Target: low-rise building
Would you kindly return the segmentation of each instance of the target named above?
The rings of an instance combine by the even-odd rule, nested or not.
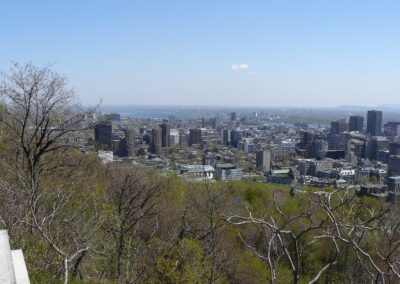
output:
[[[215,167],[215,179],[218,180],[241,180],[242,178],[243,172],[241,168],[237,168],[234,164],[226,163],[224,164],[216,164]]]
[[[269,175],[268,180],[270,183],[287,184],[291,183],[292,181],[292,179],[291,170],[288,168],[285,169],[273,170],[272,169]]]
[[[214,177],[214,167],[209,165],[179,165],[179,171],[181,175],[191,178],[198,179],[198,178],[203,179],[213,179]]]
[[[387,187],[387,186],[383,184],[368,184],[364,185],[361,185],[359,192],[360,195],[367,195],[376,197],[380,197],[384,194],[386,197]]]

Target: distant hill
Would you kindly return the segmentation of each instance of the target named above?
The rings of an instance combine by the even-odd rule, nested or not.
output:
[[[373,110],[392,111],[400,111],[400,105],[396,104],[380,104],[382,105],[374,106],[369,106],[349,105],[342,105],[330,108],[330,109],[334,110],[343,111],[364,111]]]
[[[351,105],[341,105],[339,106],[331,108],[335,110],[348,111],[365,111],[370,110],[376,108],[376,107],[369,106]]]
[[[381,108],[385,110],[398,111],[400,111],[400,104],[381,104],[383,105],[379,105],[378,108]]]

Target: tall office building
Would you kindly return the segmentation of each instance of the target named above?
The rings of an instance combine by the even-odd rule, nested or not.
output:
[[[270,172],[271,158],[271,152],[268,150],[262,150],[256,152],[256,168],[259,170]]]
[[[240,139],[241,139],[242,133],[240,130],[241,129],[236,128],[236,129],[231,130],[230,140],[230,144],[234,147],[236,148]]]
[[[162,133],[162,141],[161,146],[164,147],[169,147],[169,143],[170,129],[170,125],[165,123],[164,123],[160,125],[160,126]]]
[[[303,131],[302,134],[302,142],[301,140],[302,144],[304,150],[305,149],[304,146],[313,142],[316,138],[314,133],[310,131]]]
[[[327,141],[320,139],[318,139],[314,141],[313,145],[314,147],[313,152],[315,156],[316,157],[321,159],[325,158],[325,157],[327,153],[329,148],[328,143]]]
[[[367,158],[374,160],[378,160],[378,153],[380,150],[389,149],[389,142],[387,138],[386,137],[378,136],[374,136],[370,139],[368,140],[366,152],[367,156]]]
[[[237,118],[236,113],[237,112],[232,112],[231,115],[231,121],[236,121]]]
[[[212,129],[216,129],[217,127],[217,118],[212,118],[211,121],[211,125]]]
[[[179,130],[179,143],[181,146],[182,147],[184,145],[188,144],[188,137],[184,132],[183,130]]]
[[[384,132],[385,136],[395,137],[400,135],[397,135],[400,133],[399,128],[400,130],[400,122],[396,122],[390,121],[386,123],[383,128],[384,128]]]
[[[338,121],[331,121],[331,129],[330,133],[333,134],[338,134],[340,133],[339,128],[340,128],[339,123]]]
[[[372,110],[367,112],[367,133],[371,135],[372,136],[380,136],[382,133],[382,111],[381,111]]]
[[[349,121],[349,131],[355,131],[362,132],[364,124],[364,118],[361,116],[350,116]]]
[[[102,122],[95,125],[94,130],[95,141],[97,145],[99,145],[102,149],[107,150],[112,150],[112,126],[111,122]]]
[[[222,134],[222,144],[225,145],[229,145],[229,130],[227,129],[223,129]]]
[[[127,138],[125,137],[118,140],[114,140],[113,143],[113,153],[115,156],[122,157],[128,157],[128,149]]]
[[[194,129],[190,129],[189,132],[189,145],[191,146],[195,144],[201,144],[202,142],[202,136],[201,129],[196,128]]]
[[[134,139],[135,141],[134,129],[132,128],[128,128],[126,129],[125,130],[125,138],[127,151],[127,155],[130,157],[133,157],[135,153],[134,148]]]
[[[398,142],[393,142],[389,143],[389,155],[400,155],[400,143]]]
[[[347,125],[345,119],[339,119],[341,120],[333,121],[331,123],[331,134],[339,134],[346,131],[347,129]]]
[[[151,153],[156,154],[160,154],[162,146],[162,129],[159,127],[155,127],[152,131],[151,142],[150,149]]]
[[[388,159],[388,176],[399,176],[400,174],[400,155],[390,155]]]

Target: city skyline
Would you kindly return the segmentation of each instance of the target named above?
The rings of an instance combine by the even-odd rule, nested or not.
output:
[[[117,1],[86,1],[82,3],[77,1],[39,2],[14,1],[0,4],[2,10],[7,11],[0,21],[0,30],[5,39],[0,49],[1,70],[7,72],[11,62],[32,62],[39,65],[51,64],[54,69],[65,74],[83,104],[95,104],[102,100],[105,105],[185,105],[311,107],[331,107],[343,105],[359,105],[378,106],[382,104],[400,104],[398,79],[400,60],[398,56],[400,41],[396,36],[400,21],[397,15],[400,7],[400,3],[393,1],[337,1],[331,2],[311,1],[255,1],[250,3],[246,1],[203,1],[198,3],[181,1]]]

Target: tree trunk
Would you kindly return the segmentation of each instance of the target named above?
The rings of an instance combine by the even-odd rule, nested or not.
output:
[[[64,284],[67,284],[68,282],[68,258],[66,257],[64,257]]]

